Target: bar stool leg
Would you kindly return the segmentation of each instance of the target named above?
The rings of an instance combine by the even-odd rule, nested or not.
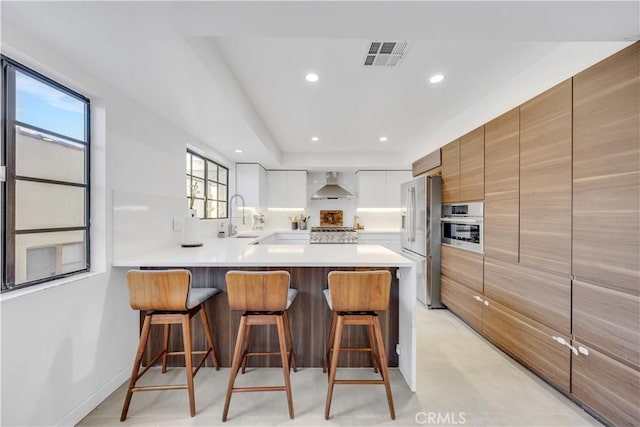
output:
[[[232,391],[233,391],[233,387],[236,377],[241,366],[241,361],[243,347],[243,343],[245,335],[246,317],[244,314],[241,318],[233,357],[232,367],[230,373],[228,385],[222,417],[222,422],[226,421],[228,413]]]
[[[170,324],[165,324],[163,328],[163,345],[162,368],[162,374],[166,373],[167,369],[167,364],[169,344],[170,330]]]
[[[190,413],[191,417],[195,416],[195,405],[194,392],[192,352],[191,337],[191,331],[190,318],[189,314],[184,314],[182,317],[182,327],[184,346],[185,368],[186,366],[187,384],[190,407]]]
[[[331,323],[327,343],[327,347],[325,361],[323,369],[323,373],[328,373],[330,364],[331,357],[330,356],[333,344],[334,337],[336,324],[337,315],[336,312],[332,311]]]
[[[284,319],[284,315],[280,316],[277,316],[276,323],[277,321],[277,326],[280,350],[282,362],[282,366],[289,411],[290,419],[294,419],[294,411],[290,379],[288,357]]]
[[[215,349],[212,331],[210,325],[204,305],[201,305],[199,310],[200,314],[201,321],[203,325],[206,338],[208,342],[211,352],[212,360],[216,371],[220,369],[219,363]]]
[[[140,366],[149,335],[151,324],[151,315],[149,314],[144,316],[145,317],[138,347],[134,362],[130,379],[126,396],[121,415],[120,421],[123,422],[126,418],[130,404],[133,392],[132,392],[137,380]]]
[[[374,373],[378,373],[379,367],[379,359],[378,355],[376,351],[376,344],[374,333],[374,329],[373,324],[369,324],[371,325],[367,326],[369,338],[369,345],[371,349],[371,356],[374,372]]]
[[[241,374],[245,375],[247,360],[248,359],[247,355],[249,351],[252,335],[252,325],[246,325],[244,340],[244,348],[242,354],[242,360],[241,364],[242,364]]]
[[[374,318],[374,329],[378,350],[380,361],[381,374],[383,378],[386,392],[390,415],[391,419],[395,420],[395,413],[389,378],[388,373],[386,354],[382,337],[380,324],[377,315]]]
[[[338,361],[340,350],[340,345],[342,333],[343,325],[343,316],[337,316],[335,331],[335,335],[333,345],[333,353],[331,362],[329,366],[329,383],[326,402],[325,413],[325,419],[328,420],[329,418],[333,389],[336,376]]]
[[[288,337],[288,340],[290,344],[289,357],[289,365],[293,367],[293,371],[297,373],[297,364],[295,352],[294,348],[294,344],[292,335],[288,315],[286,309],[283,313],[283,320],[286,333]],[[289,346],[286,347],[289,349]]]

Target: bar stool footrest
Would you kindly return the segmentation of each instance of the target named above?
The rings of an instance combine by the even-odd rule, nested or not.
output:
[[[157,385],[138,387],[133,387],[131,390],[132,392],[145,391],[171,390],[182,389],[187,389],[189,385],[185,384],[181,384],[177,385]]]
[[[340,380],[336,379],[335,381],[334,379],[334,384],[341,384],[360,385],[364,385],[379,384],[384,385],[386,381],[382,380],[356,380],[342,379]]]
[[[232,388],[231,392],[251,392],[274,391],[286,391],[286,387],[284,385],[282,386],[267,386],[247,387],[243,387],[235,388],[237,387]]]

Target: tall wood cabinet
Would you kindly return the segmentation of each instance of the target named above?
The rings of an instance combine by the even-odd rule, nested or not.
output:
[[[519,257],[519,108],[515,108],[490,122],[485,125],[485,158],[484,167],[485,171],[484,184],[485,188],[484,203],[484,252],[486,257],[518,264]]]
[[[635,44],[575,76],[573,99],[573,255],[573,346],[581,350],[572,360],[572,393],[581,401],[618,425],[640,425],[640,169],[640,42]]]
[[[574,219],[573,229],[574,239],[573,268],[576,276],[589,281],[605,284],[627,292],[638,293],[640,289],[640,87],[639,55],[640,46],[637,42],[631,47],[577,75],[574,79],[573,203]]]
[[[442,203],[448,203],[454,202],[460,200],[460,139],[459,138],[441,148],[442,162]]]
[[[563,392],[614,425],[640,425],[640,41],[636,43],[486,124],[483,133],[483,161],[473,168],[465,160],[465,142],[472,139],[470,134],[442,147],[443,203],[465,201],[465,173],[475,173],[482,167],[485,208],[484,255],[444,246],[442,251],[441,284],[442,300],[449,309],[496,345]]]
[[[571,274],[571,183],[572,103],[572,81],[567,80],[520,106],[520,262],[541,269],[567,274]]]
[[[484,200],[484,154],[485,132],[484,125],[461,137],[460,142],[460,201]]]
[[[484,196],[484,125],[472,131],[442,148],[442,202],[445,203],[483,200]]]

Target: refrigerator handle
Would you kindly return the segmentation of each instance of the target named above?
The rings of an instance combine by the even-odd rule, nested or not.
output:
[[[411,242],[415,242],[416,224],[415,225],[416,217],[416,196],[415,187],[411,187],[411,208],[412,212],[411,219],[412,219],[411,224]]]
[[[411,234],[412,220],[411,193],[411,189],[407,187],[407,224],[406,228],[407,232],[407,242],[411,243]]]

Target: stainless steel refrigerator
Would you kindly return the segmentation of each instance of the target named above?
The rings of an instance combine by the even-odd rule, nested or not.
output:
[[[437,176],[419,177],[401,185],[402,226],[401,235],[402,254],[416,262],[417,282],[417,299],[429,308],[444,308],[440,299],[440,254],[441,236],[440,226],[441,204],[441,177]]]

